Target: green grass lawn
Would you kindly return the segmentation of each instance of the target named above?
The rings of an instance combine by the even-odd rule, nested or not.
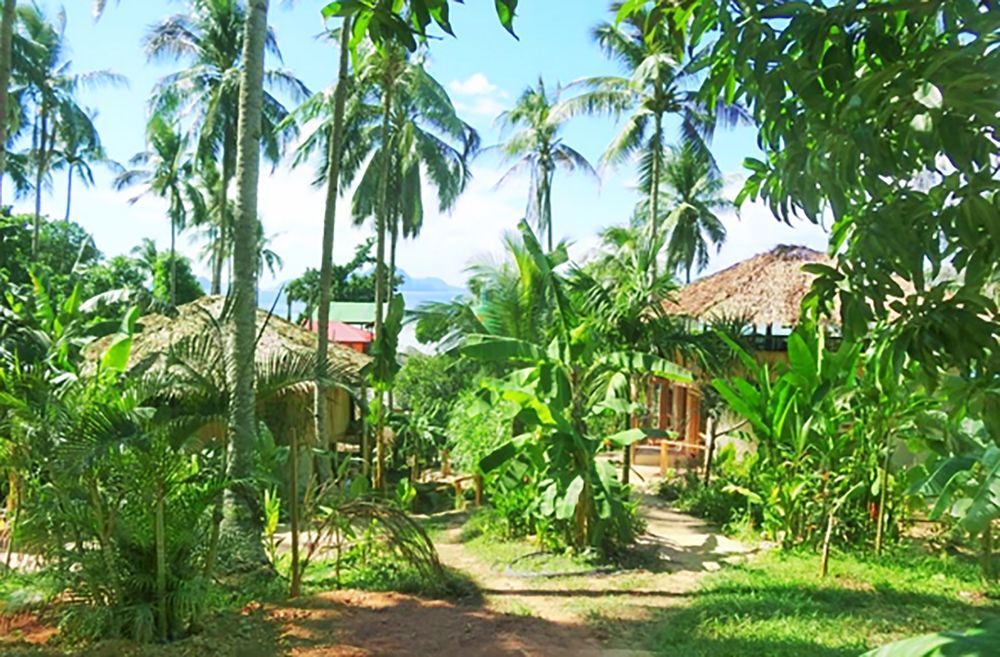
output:
[[[818,556],[772,553],[761,555],[748,564],[729,567],[707,578],[702,589],[680,608],[660,611],[644,628],[618,628],[642,637],[648,650],[664,655],[727,657],[848,657],[899,638],[947,629],[965,629],[986,618],[1000,616],[1000,600],[980,583],[976,568],[955,562],[903,556],[874,561],[840,554],[833,559],[827,579],[818,578]]]

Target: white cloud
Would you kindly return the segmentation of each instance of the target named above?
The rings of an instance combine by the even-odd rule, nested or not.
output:
[[[490,81],[485,74],[478,72],[473,74],[465,80],[454,80],[449,83],[448,87],[451,92],[457,95],[466,96],[494,96],[505,97],[506,93]]]
[[[507,93],[494,84],[482,73],[475,73],[464,80],[454,80],[447,86],[455,98],[454,102],[456,108],[461,115],[468,115],[493,119],[506,108],[506,103]]]

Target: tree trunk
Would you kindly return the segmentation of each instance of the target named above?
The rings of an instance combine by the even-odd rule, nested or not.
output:
[[[832,536],[835,520],[835,514],[836,510],[832,509],[828,515],[825,533],[822,545],[820,569],[820,577],[824,578],[828,575],[829,567],[829,560]]]
[[[69,165],[67,180],[67,196],[66,203],[65,222],[69,222],[71,217],[71,201],[73,186],[73,164]]]
[[[543,170],[543,183],[544,187],[542,191],[542,208],[540,209],[544,214],[544,219],[547,232],[547,237],[548,251],[551,253],[554,247],[553,232],[554,232],[551,206],[551,195],[552,173],[546,166]]]
[[[239,104],[238,144],[236,173],[237,201],[233,246],[234,268],[232,314],[226,334],[227,378],[231,396],[229,414],[230,451],[227,475],[232,484],[226,490],[222,537],[228,553],[230,571],[267,565],[262,542],[262,532],[256,490],[251,482],[256,436],[254,361],[256,322],[257,222],[257,195],[259,179],[264,52],[267,33],[268,0],[250,0],[247,5]]]
[[[993,535],[992,520],[987,525],[983,532],[982,541],[982,570],[984,578],[990,583],[994,582],[997,577],[996,567],[993,556]]]
[[[391,229],[390,251],[386,293],[387,295],[387,307],[391,307],[396,293],[395,289],[396,265],[396,257],[399,234],[399,226],[401,219],[398,215],[393,221]],[[394,385],[389,385],[387,392],[387,400],[386,404],[388,412],[392,413],[394,406]]]
[[[650,182],[650,200],[649,237],[651,245],[655,243],[655,239],[658,232],[658,195],[660,183],[660,163],[662,152],[662,116],[657,114],[655,118],[655,126],[652,147],[656,150],[653,154]],[[657,258],[658,254],[653,253],[651,260],[651,280],[656,280],[658,267]]]
[[[880,475],[880,491],[879,500],[877,508],[877,519],[875,543],[875,549],[876,555],[880,555],[883,550],[886,518],[886,510],[885,508],[888,497],[887,493],[888,477],[888,471],[890,464],[891,453],[889,440],[887,439],[884,446],[885,454]]]
[[[231,177],[231,170],[228,162],[231,150],[228,141],[228,134],[223,141],[221,159],[221,167],[220,188],[217,193],[218,213],[218,227],[217,240],[214,249],[212,278],[211,283],[211,294],[216,295],[221,294],[221,284],[222,274],[226,260],[226,243],[228,239],[228,188]]]
[[[380,165],[379,194],[379,210],[376,215],[376,230],[377,238],[375,296],[375,322],[374,327],[375,339],[381,349],[383,339],[384,307],[386,288],[386,265],[385,261],[387,212],[389,208],[388,189],[388,180],[391,158],[389,133],[392,98],[392,83],[388,79],[383,89],[383,111],[381,131],[382,141],[382,156]],[[385,415],[383,382],[375,381],[376,423],[375,432],[376,464],[374,482],[375,487],[381,489],[385,486],[384,469],[385,465],[384,442]],[[384,358],[384,354],[379,355]]]
[[[9,91],[12,62],[12,45],[16,0],[4,0],[3,11],[0,26],[0,207],[2,207],[2,186],[4,174],[6,173],[7,134],[7,123],[9,111]]]
[[[289,508],[291,539],[291,565],[289,597],[293,599],[300,596],[302,575],[300,564],[300,524],[299,493],[299,434],[297,428],[293,428],[289,433],[290,442],[289,459]]]
[[[314,411],[315,437],[321,449],[331,448],[327,422],[326,387],[320,383],[328,366],[329,318],[331,301],[331,287],[336,216],[336,205],[339,193],[340,168],[347,86],[350,37],[350,18],[344,18],[340,41],[338,79],[334,95],[333,126],[328,152],[327,182],[317,316],[318,343],[317,350],[317,372],[315,386]],[[319,458],[319,476],[330,480],[337,465],[337,445],[333,444],[332,449],[334,467],[330,468],[328,459]]]
[[[35,258],[39,256],[40,244],[41,208],[42,185],[46,168],[46,151],[48,123],[46,109],[42,108],[36,131],[36,170],[34,216],[34,222],[32,248],[32,253]]]
[[[170,219],[170,300],[171,306],[177,306],[176,287],[177,271],[176,244],[177,220],[173,215]]]
[[[164,492],[162,483],[157,483],[155,514],[155,539],[156,561],[156,584],[158,623],[158,633],[160,641],[165,642],[168,637],[168,612],[165,522]]]

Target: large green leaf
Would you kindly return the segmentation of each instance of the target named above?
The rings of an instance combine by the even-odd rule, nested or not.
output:
[[[690,371],[666,359],[650,354],[638,352],[615,352],[602,357],[602,361],[617,371],[629,373],[646,374],[669,380],[688,383],[693,381],[693,376]]]
[[[460,351],[466,356],[484,361],[501,362],[518,361],[539,362],[547,359],[544,351],[536,345],[519,339],[487,335],[470,335]]]
[[[993,619],[982,623],[974,629],[963,632],[943,632],[925,635],[899,641],[865,653],[862,657],[997,657],[1000,653],[1000,620]]]
[[[573,517],[577,505],[581,494],[584,488],[584,479],[578,474],[571,482],[567,488],[566,494],[559,500],[556,506],[556,518],[560,520],[565,520]]]

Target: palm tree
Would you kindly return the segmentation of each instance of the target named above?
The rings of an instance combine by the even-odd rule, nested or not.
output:
[[[367,54],[359,68],[359,83],[379,105],[359,103],[355,110],[361,122],[368,118],[367,128],[361,130],[362,139],[353,139],[344,157],[344,183],[353,178],[359,167],[364,166],[353,200],[353,214],[356,225],[374,217],[376,228],[376,340],[383,339],[383,305],[393,300],[395,281],[395,256],[399,237],[415,237],[422,227],[424,216],[423,183],[425,179],[435,188],[439,210],[443,212],[452,208],[471,177],[468,161],[479,145],[479,135],[459,117],[445,89],[427,72],[422,55],[409,55],[401,48],[390,45]],[[384,418],[380,402],[375,436],[381,436]],[[389,262],[386,268],[386,240],[388,236],[390,249]]]
[[[232,565],[254,565],[267,563],[261,540],[262,529],[256,510],[256,493],[250,482],[253,470],[256,433],[254,362],[256,331],[256,287],[258,222],[257,199],[260,169],[261,135],[266,97],[264,89],[264,62],[268,41],[268,0],[249,0],[243,27],[241,67],[239,75],[239,101],[236,180],[237,204],[234,228],[232,318],[228,321],[224,352],[227,360],[226,378],[231,394],[229,405],[229,449],[226,475],[232,484],[226,489],[221,533],[229,547]]]
[[[665,164],[660,190],[662,196],[663,224],[669,231],[669,239],[667,243],[667,267],[672,272],[684,271],[686,282],[690,283],[692,271],[699,272],[708,265],[712,245],[718,252],[726,238],[726,228],[718,216],[720,212],[733,208],[734,204],[723,195],[723,179],[703,152],[689,146],[672,148]]]
[[[161,79],[152,99],[153,113],[167,115],[180,114],[189,119],[199,158],[218,163],[221,179],[218,187],[216,244],[213,251],[211,292],[221,294],[221,282],[232,222],[228,214],[228,192],[237,164],[237,111],[243,55],[244,29],[248,11],[240,0],[188,0],[188,12],[170,16],[151,28],[145,39],[146,52],[151,60],[184,61],[188,67]],[[283,121],[289,113],[275,96],[265,92],[262,103],[263,124],[260,133],[265,157],[274,164],[279,160],[284,147],[297,133],[295,124]],[[294,100],[308,96],[308,89],[290,73],[280,70],[268,70],[265,75],[268,88],[285,90]],[[266,51],[280,60],[281,56],[274,33],[268,30],[265,39]]]
[[[3,174],[6,170],[7,141],[8,137],[7,124],[9,108],[8,108],[10,95],[9,91],[12,65],[12,53],[14,30],[16,0],[5,0],[0,18],[0,205],[2,205],[2,182]]]
[[[33,51],[34,58],[26,75],[27,82],[26,95],[30,107],[32,130],[31,150],[35,177],[35,226],[32,252],[37,253],[41,219],[41,196],[54,160],[58,127],[70,124],[82,134],[96,134],[90,115],[76,102],[75,93],[82,86],[93,86],[101,84],[125,84],[124,78],[107,70],[81,74],[69,73],[71,62],[66,59],[67,49],[64,16],[53,25],[36,6],[23,6],[18,9],[20,21],[26,36],[34,46]]]
[[[563,142],[560,133],[567,119],[554,111],[558,102],[559,88],[552,94],[546,87],[540,76],[537,84],[524,90],[513,108],[500,114],[498,120],[503,132],[516,131],[497,147],[506,161],[515,163],[501,179],[500,184],[510,176],[525,169],[530,172],[530,185],[527,216],[547,238],[547,246],[550,252],[553,248],[553,232],[551,208],[551,193],[554,174],[557,168],[561,167],[569,171],[579,169],[598,179],[598,175],[588,160],[580,153]]]
[[[57,128],[56,150],[54,156],[53,168],[57,170],[64,169],[67,176],[65,221],[70,221],[74,178],[78,178],[85,187],[91,187],[95,184],[92,164],[102,163],[114,169],[118,166],[108,158],[92,121],[81,124],[74,122],[65,122]]]
[[[621,65],[627,76],[605,76],[586,78],[573,84],[586,90],[580,95],[563,102],[558,113],[567,116],[584,113],[609,114],[616,117],[629,113],[625,123],[601,158],[606,165],[622,164],[638,153],[640,162],[640,186],[648,201],[648,229],[651,236],[658,231],[660,215],[658,197],[666,149],[664,121],[669,114],[680,117],[681,140],[708,154],[707,141],[719,119],[729,124],[743,119],[744,113],[740,108],[720,104],[710,112],[697,100],[695,84],[689,90],[683,87],[696,74],[700,60],[687,49],[684,31],[666,21],[656,19],[648,8],[636,10],[620,23],[602,23],[594,29],[593,36],[606,55]],[[621,3],[611,6],[616,12]]]
[[[472,335],[489,335],[506,337],[537,344],[545,344],[550,337],[555,305],[550,289],[545,285],[534,258],[524,242],[523,235],[508,233],[503,238],[504,256],[500,261],[483,261],[469,265],[468,294],[451,302],[432,302],[424,304],[412,314],[417,324],[417,335],[428,341],[441,342],[442,349],[452,350],[463,345],[466,338]],[[566,244],[560,243],[546,255],[551,267],[555,268],[567,261]]]
[[[133,204],[146,194],[152,194],[168,201],[167,215],[170,222],[170,260],[171,264],[170,303],[176,305],[176,235],[185,229],[188,211],[184,201],[197,205],[201,203],[199,193],[192,182],[194,165],[189,159],[188,140],[162,116],[154,115],[147,126],[147,149],[133,157],[129,163],[132,168],[121,173],[115,180],[114,185],[117,190],[137,184],[145,185],[145,191],[129,200]]]
[[[469,161],[479,148],[479,137],[476,131],[460,119],[446,91],[427,71],[421,54],[409,56],[400,51],[386,55],[374,51],[363,64],[362,77],[372,73],[377,77],[385,70],[393,70],[395,77],[381,84],[392,84],[392,100],[388,105],[388,123],[375,124],[376,106],[351,108],[370,123],[351,144],[345,156],[345,183],[354,178],[367,155],[371,155],[363,169],[353,200],[354,223],[360,224],[384,212],[384,227],[388,233],[390,251],[388,273],[383,282],[385,295],[391,299],[393,287],[385,282],[395,278],[395,252],[399,237],[414,239],[422,229],[424,218],[424,179],[434,188],[439,211],[445,212],[452,209],[471,178]],[[382,168],[386,168],[385,181]]]
[[[317,148],[321,148],[324,158],[319,182],[325,182],[326,188],[320,267],[319,271],[317,366],[324,369],[328,358],[329,328],[336,208],[339,191],[345,120],[345,109],[351,81],[349,73],[351,22],[348,16],[341,25],[339,35],[339,60],[337,81],[332,92],[319,93],[304,102],[294,113],[296,119],[303,122],[321,120],[321,127],[314,131],[297,149],[294,165],[304,161]],[[326,417],[326,391],[317,378],[314,401],[315,433],[317,444],[324,448],[329,444],[327,425],[322,419]],[[293,290],[290,285],[288,292],[288,318],[290,322]]]

